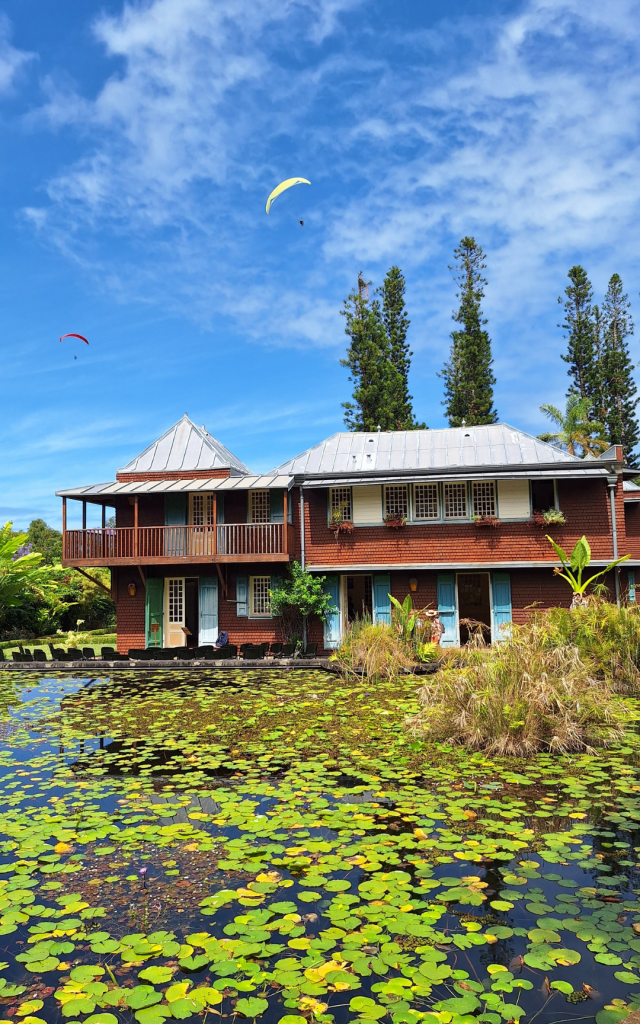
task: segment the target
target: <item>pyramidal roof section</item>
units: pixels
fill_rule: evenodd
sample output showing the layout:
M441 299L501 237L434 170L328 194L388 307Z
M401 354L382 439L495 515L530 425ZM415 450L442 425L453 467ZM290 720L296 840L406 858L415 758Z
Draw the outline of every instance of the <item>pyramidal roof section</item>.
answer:
M185 471L229 469L232 476L251 475L250 470L202 426L196 426L185 413L182 419L168 430L140 454L118 472L124 473L175 472Z
M339 432L283 464L272 472L280 474L342 474L367 471L436 471L459 468L511 467L575 463L582 464L582 460L505 423L481 426L407 431L371 432Z

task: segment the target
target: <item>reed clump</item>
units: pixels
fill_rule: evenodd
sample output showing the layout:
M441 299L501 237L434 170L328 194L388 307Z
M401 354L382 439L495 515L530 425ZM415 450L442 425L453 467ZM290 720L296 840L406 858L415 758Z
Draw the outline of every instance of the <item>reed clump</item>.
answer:
M587 606L574 609L554 608L535 617L541 639L545 645L551 648L564 645L575 646L584 662L597 677L608 680L619 690L640 690L640 610L635 603L618 609L616 605L592 595Z
M415 663L415 657L407 643L393 626L382 623L373 623L370 617L366 616L356 620L350 625L334 658L340 671L344 676L363 677L370 681L380 678L393 679Z
M598 650L576 623L570 623L554 611L538 615L525 626L513 626L510 639L487 649L479 636L471 646L462 649L419 691L421 710L409 723L411 730L427 739L459 744L493 754L524 756L545 750L550 752L589 751L623 740L629 710L619 691L637 677L637 669L623 680L618 670L613 671L608 643ZM605 611L599 621L605 621L607 636L615 631ZM632 646L629 632L629 651Z

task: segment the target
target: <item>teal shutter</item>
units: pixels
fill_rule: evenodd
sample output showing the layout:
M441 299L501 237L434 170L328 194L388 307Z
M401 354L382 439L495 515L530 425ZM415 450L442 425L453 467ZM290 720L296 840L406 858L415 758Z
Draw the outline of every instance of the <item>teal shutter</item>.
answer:
M284 492L278 489L270 490L270 521L273 523L284 523Z
M628 588L628 601L631 603L636 603L635 575L635 570L627 570Z
M391 603L389 594L391 587L389 574L374 575L372 579L373 601L373 622L391 624Z
M163 647L163 612L164 580L148 578L146 582L145 597L145 623L146 647ZM151 624L158 624L160 628L155 633L151 629Z
M509 638L511 632L510 628L512 620L510 573L494 572L492 576L492 642L498 642Z
M327 577L323 585L323 591L330 596L334 610L328 614L324 622L324 645L325 649L335 649L339 647L341 639L340 586L340 577Z
M199 624L198 645L213 644L217 638L218 632L218 583L216 578L201 577L199 581Z
M237 617L248 617L248 577L236 577L236 613Z
M440 641L442 646L458 646L456 591L455 575L451 573L438 574L437 583L438 616L445 629Z
M187 495L170 493L165 495L165 525L170 526L184 526L187 522Z
M225 495L217 491L216 519L218 524L225 524Z
M165 494L165 526L174 528L165 530L164 554L170 556L184 556L187 552L187 531L183 529L176 529L176 527L185 527L187 522L187 494Z

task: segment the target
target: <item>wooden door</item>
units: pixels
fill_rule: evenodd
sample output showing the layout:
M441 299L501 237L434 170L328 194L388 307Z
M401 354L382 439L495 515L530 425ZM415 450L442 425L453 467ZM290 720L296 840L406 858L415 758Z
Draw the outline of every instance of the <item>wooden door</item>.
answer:
M166 578L165 583L165 647L181 647L186 646L185 622L185 578Z

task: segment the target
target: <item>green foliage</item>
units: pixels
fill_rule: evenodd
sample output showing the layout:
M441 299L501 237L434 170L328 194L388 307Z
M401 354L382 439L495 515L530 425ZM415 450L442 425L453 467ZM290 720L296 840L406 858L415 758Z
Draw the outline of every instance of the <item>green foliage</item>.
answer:
M633 375L633 362L630 356L627 338L633 334L634 325L629 312L630 304L627 296L623 291L623 284L618 274L612 274L603 304L602 318L603 324L603 347L600 376L601 380L600 391L603 397L602 411L597 413L605 423L606 435L610 445L621 444L630 463L634 464L634 449L640 439L640 428L636 414L637 400L637 390Z
M468 426L495 423L497 419L497 413L493 406L493 387L495 380L492 370L491 342L488 333L484 328L487 321L482 314L481 306L486 280L481 274L485 267L483 251L473 237L463 237L454 254L457 266L449 269L455 270L460 306L453 316L454 321L462 326L451 333L452 342L449 361L441 373L445 383L445 407L450 427L460 427L464 421Z
M571 587L574 595L581 595L585 593L587 587L597 579L603 576L616 566L630 558L629 554L617 559L609 564L603 569L586 580L582 581L582 573L589 566L591 558L591 550L585 535L575 544L570 556L547 534L547 539L553 547L561 561L564 572L556 568L554 572L566 580Z
M28 541L31 545L33 550L42 554L44 563L52 565L60 563L62 558L62 533L49 526L41 519L35 519L30 523L27 535Z
M575 394L569 394L564 412L554 405L542 404L539 409L555 424L556 430L538 435L539 439L558 447L570 454L583 457L587 454L597 456L609 446L604 436L604 426L601 422L590 419L592 401L588 398L580 398Z
M413 609L411 595L407 594L402 604L389 593L389 597L392 605L392 620L402 640L408 643L412 637L416 622L416 614Z
M564 320L560 326L565 330L568 344L568 352L561 357L569 366L569 375L572 381L568 395L574 394L583 399L593 400L597 392L597 383L595 367L594 331L592 307L592 287L585 271L580 265L571 268L568 274L570 283L565 290L565 298L559 297L558 301L564 308Z
M619 609L610 602L592 595L588 605L574 609L554 608L545 613L543 621L546 643L549 647L567 645L576 647L582 660L597 677L607 679L612 685L626 689L639 689L640 657L640 608L634 604Z
M8 609L21 607L29 595L34 595L41 599L54 587L51 566L42 565L42 554L35 552L21 554L20 550L27 544L27 533L13 534L11 522L7 522L0 532L0 623L6 615Z
M408 375L411 353L405 340L409 324L404 305L404 279L398 267L392 267L386 276L383 288L377 290L373 299L369 300L369 284L359 274L357 291L350 293L341 312L346 320L345 333L351 338L346 358L340 361L350 372L349 380L353 383L353 402L344 403L346 428L355 431L375 431L379 425L382 430L416 429L425 427L414 420L408 386ZM378 297L381 292L383 297L382 306Z
M315 576L301 567L300 563L293 561L290 567L290 575L288 579L284 579L277 589L270 591L272 614L278 616L283 614L287 609L291 608L298 612L304 617L315 614L324 620L335 611L330 595L324 592L323 587L326 577Z

